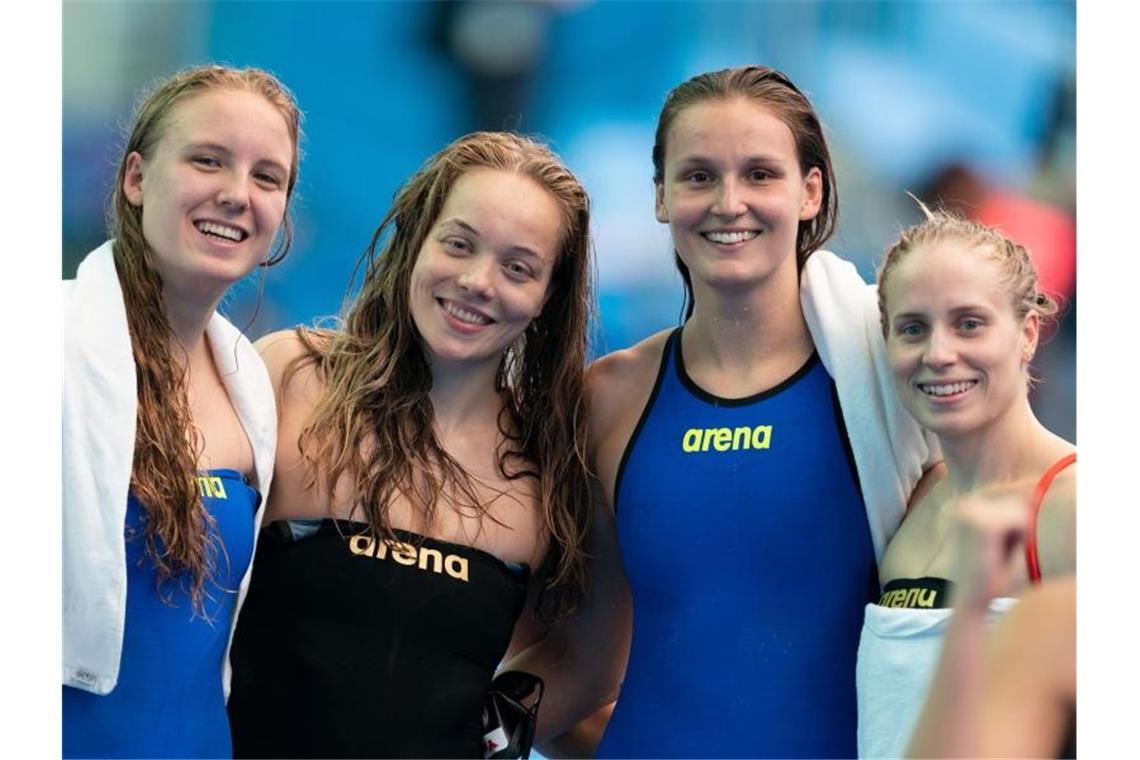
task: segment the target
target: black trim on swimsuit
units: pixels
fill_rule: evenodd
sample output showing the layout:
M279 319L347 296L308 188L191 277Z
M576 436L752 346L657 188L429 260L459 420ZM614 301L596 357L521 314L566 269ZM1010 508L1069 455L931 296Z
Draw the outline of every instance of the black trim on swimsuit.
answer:
M613 512L617 514L621 484L628 459L633 448L645 424L654 405L662 384L670 352L675 342L679 341L682 326L678 326L670 334L663 349L661 362L654 383L651 393L631 436L623 452L615 480Z
M703 389L693 381L686 371L684 363L682 342L678 336L675 364L679 379L684 387L697 398L718 407L734 407L745 406L775 395L793 385L805 376L820 360L818 353L815 349L802 366L795 372L787 378L774 386L749 396L738 398L725 398L717 396ZM683 328L678 328L678 332Z

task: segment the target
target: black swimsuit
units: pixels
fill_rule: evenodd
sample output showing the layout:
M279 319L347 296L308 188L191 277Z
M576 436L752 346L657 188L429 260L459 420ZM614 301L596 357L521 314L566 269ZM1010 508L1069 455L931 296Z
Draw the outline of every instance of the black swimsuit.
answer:
M238 621L231 652L233 676L229 710L235 757L482 757L482 708L491 678L506 650L525 601L528 567L508 564L485 551L396 530L400 543L373 541L362 523L325 520L312 522L307 536L297 530L298 523L276 522L265 527L259 539L249 593Z

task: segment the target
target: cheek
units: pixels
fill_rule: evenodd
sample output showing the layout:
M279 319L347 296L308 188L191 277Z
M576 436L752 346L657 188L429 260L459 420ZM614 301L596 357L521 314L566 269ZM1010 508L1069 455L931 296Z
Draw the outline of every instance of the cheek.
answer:
M284 221L287 204L287 200L281 195L276 195L263 204L263 223L267 230L275 234L279 229Z
M897 384L901 387L906 386L918 363L918 353L915 348L889 340L887 348L888 363Z
M413 296L420 290L427 286L436 276L433 272L437 267L434 265L432 253L424 247L419 253L413 266L409 278L409 285L410 291Z
M669 225L675 231L686 226L703 217L703 213L700 205L694 197L681 194L677 192L666 191L664 195L664 209L668 215Z

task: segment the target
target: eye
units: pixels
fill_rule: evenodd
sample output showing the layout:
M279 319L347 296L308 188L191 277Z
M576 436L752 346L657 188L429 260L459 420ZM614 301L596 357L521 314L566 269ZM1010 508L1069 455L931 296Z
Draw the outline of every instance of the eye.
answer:
M763 182L771 179L774 175L766 169L754 169L749 171L747 177L751 182Z
M283 187L283 182L276 174L265 171L258 171L253 174L254 180L264 187L271 189L277 189Z
M219 160L211 156L203 155L197 155L190 158L190 160L194 165L204 169L216 169L221 167L221 164Z
M520 280L528 280L534 278L534 272L528 264L521 260L509 260L504 264L504 268L509 276L513 279Z
M963 318L959 323L959 328L965 332L975 332L979 330L984 326L981 320L971 317Z
M470 253L473 249L471 243L465 239L457 237L448 237L443 240L443 244L447 252L453 255L464 255Z
M695 170L684 176L684 181L690 184L694 184L698 185L710 183L713 178L711 173L705 170Z
M925 327L921 323L915 322L909 322L903 324L896 328L896 334L902 338L908 340L914 340L922 337L925 332Z

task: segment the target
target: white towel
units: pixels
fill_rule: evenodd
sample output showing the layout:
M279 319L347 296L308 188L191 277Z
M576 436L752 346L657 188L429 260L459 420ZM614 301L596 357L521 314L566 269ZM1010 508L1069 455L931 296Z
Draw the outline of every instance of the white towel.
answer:
M801 274L801 304L812 339L828 372L836 383L838 396L862 488L877 560L881 561L887 543L901 523L910 494L928 466L942 457L935 439L920 428L898 399L880 326L876 288L863 280L854 265L823 249L810 255Z
M126 598L124 525L133 457L137 406L136 377L123 299L108 240L81 262L76 280L64 282L63 495L63 683L98 694L108 694L117 684L122 645ZM263 497L255 517L255 534L259 528L272 477L277 427L275 402L266 367L248 340L219 313L213 314L206 331L217 369L252 446L258 487ZM244 599L250 577L248 569L239 589L238 609ZM228 694L228 665L224 679Z
M856 673L859 721L857 735L859 758L900 758L904 754L933 680L953 610L949 608L933 609L891 608L868 603L859 646ZM1018 599L1003 597L990 600L987 624L991 626L1017 604Z

